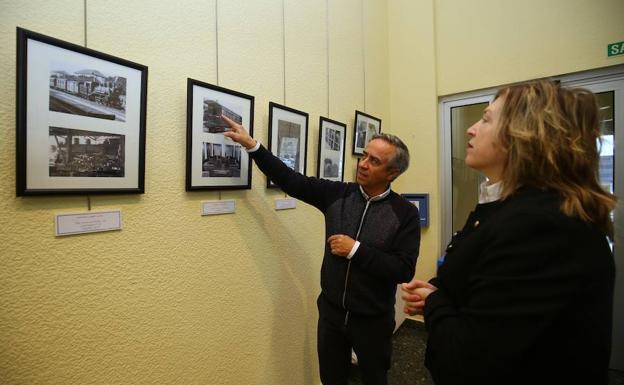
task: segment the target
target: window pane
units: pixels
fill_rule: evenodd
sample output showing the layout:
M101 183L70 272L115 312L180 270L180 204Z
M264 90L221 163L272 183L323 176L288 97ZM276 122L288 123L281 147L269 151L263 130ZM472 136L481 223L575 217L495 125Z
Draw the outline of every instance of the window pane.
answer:
M451 139L452 161L452 210L453 214L452 223L452 227L454 231L460 229L463 225L470 212L478 202L478 191L479 183L485 178L478 173L465 165L466 148L468 140L467 129L480 119L484 110L490 103L479 103L475 104L456 107L451 108Z
M601 130L600 157L600 182L607 191L613 193L614 189L613 183L614 177L614 91L598 93L596 95L600 109L600 126Z

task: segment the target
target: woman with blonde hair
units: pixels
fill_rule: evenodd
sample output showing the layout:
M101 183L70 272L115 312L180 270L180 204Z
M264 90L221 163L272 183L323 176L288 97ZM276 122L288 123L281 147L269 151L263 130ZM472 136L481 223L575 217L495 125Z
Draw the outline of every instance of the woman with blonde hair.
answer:
M423 314L428 332L426 364L437 385L458 384L606 384L611 345L612 307L614 280L614 260L607 237L612 236L611 212L617 203L615 197L601 188L598 179L599 155L596 142L600 137L598 107L594 96L589 90L564 88L553 82L543 80L502 88L485 111L482 118L466 131L470 137L465 161L468 166L483 173L488 179L481 187L479 202L461 231L456 233L447 247L444 262L439 268L437 276L427 283L416 279L402 286L407 314Z

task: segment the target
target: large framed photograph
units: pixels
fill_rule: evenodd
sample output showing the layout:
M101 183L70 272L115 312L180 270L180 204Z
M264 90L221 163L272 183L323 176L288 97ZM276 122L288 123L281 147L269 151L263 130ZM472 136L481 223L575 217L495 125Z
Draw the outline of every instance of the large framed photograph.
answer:
M269 150L290 168L304 175L306 172L308 121L309 115L304 112L272 102L269 102L269 135L268 142ZM279 187L277 185L267 178L267 188Z
M147 67L136 63L17 27L17 115L16 138L16 195L135 193L144 193L146 100L147 90Z
M355 112L355 123L353 147L353 155L362 155L367 144L371 140L372 136L381 132L381 119L380 119L357 110Z
M240 145L223 135L230 128L222 117L226 116L230 119L244 126L253 137L253 119L254 97L249 95L189 78L187 82L187 135L186 190L216 190L251 189L251 179L252 173L251 160L246 150Z
M317 169L317 177L335 181L343 181L344 177L344 168L346 136L346 124L329 119L324 117L320 117L319 130L319 143Z

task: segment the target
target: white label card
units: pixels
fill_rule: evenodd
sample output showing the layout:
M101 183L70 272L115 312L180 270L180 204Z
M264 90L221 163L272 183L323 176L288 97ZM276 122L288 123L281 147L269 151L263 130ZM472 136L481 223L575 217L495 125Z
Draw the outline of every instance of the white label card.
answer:
M210 201L201 201L202 207L202 216L210 215L214 215L234 213L236 208L235 200L214 200Z
M61 236L88 233L118 230L122 229L122 223L121 210L115 210L96 212L89 211L89 212L69 214L55 214L55 228L56 236Z
M275 209L278 210L291 209L295 209L296 207L296 199L292 198L277 198L275 201Z

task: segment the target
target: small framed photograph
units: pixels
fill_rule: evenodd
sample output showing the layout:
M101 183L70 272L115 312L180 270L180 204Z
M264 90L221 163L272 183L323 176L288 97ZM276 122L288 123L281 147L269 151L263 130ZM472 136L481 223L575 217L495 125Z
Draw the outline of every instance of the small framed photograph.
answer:
M381 132L381 119L380 119L357 110L355 112L355 123L353 147L353 155L362 155L367 144L371 140L372 136Z
M251 189L251 179L252 173L251 160L246 150L240 145L223 135L224 132L229 130L229 126L221 116L226 116L230 119L244 126L247 131L253 136L253 119L254 97L249 95L189 78L187 82L187 137L186 190L216 190Z
M147 92L147 67L119 58L17 27L17 113L16 146L17 160L16 195L135 193L144 193L146 96Z
M320 117L319 130L319 146L317 168L317 177L335 181L344 181L344 176L345 145L346 143L346 124L329 119L324 117Z
M416 206L419 211L420 219L420 223L421 227L429 227L429 212L428 208L429 204L429 194L425 193L411 193L409 194L401 194L402 198L403 197L415 206Z
M308 121L309 115L304 112L272 102L269 102L269 132L268 145L270 151L289 167L295 171L305 175L306 173ZM269 179L267 179L267 188L279 187Z

